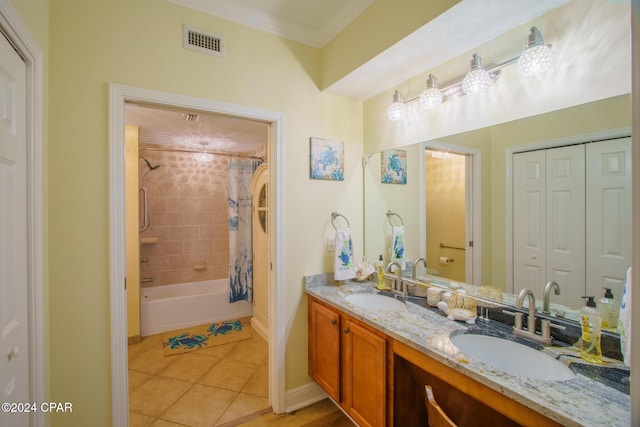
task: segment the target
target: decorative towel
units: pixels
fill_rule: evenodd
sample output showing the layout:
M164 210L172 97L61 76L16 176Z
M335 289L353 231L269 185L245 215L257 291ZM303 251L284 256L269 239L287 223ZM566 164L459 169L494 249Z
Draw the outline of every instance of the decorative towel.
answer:
M632 277L631 268L629 268L627 272L626 280L621 301L621 305L618 323L618 333L620 334L621 350L625 364L630 366L631 360L631 322L632 310L631 299Z
M335 250L334 273L334 279L337 281L351 279L356 277L353 255L353 247L350 233L348 229L336 230L335 237Z
M391 245L391 262L398 262L403 270L405 269L405 265L404 254L405 250L404 243L404 226L392 226Z

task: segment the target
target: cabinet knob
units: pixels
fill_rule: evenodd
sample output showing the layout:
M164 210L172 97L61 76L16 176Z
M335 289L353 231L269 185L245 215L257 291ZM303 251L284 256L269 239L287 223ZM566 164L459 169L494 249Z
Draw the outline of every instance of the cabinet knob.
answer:
M344 333L349 333L350 331L348 327L345 327L344 329Z
M335 319L331 319L331 325L336 325L337 321Z

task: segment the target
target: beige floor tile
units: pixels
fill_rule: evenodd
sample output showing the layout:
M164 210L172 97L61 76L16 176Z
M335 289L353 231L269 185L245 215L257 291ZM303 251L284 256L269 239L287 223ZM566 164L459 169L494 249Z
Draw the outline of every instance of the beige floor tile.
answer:
M144 345L152 345L150 346L158 345L162 345L162 334L155 334L157 335L153 335L141 338L141 342L140 343Z
M159 376L173 378L194 383L203 376L217 364L220 360L219 358L196 354L194 353L188 353L181 356L180 359L171 364L159 372L158 373Z
M165 356L164 352L161 346L155 346L146 351L129 361L129 368L136 371L149 373L152 374L156 374L160 371L179 359L184 355L170 356Z
M216 423L218 425L238 419L265 409L269 407L269 399L261 397L240 393Z
M130 393L142 385L153 377L153 375L148 373L140 372L132 370L128 370L128 381L129 393Z
M234 391L241 391L253 377L256 373L259 367L258 365L237 360L223 359L212 369L203 376L197 383L222 388Z
M255 374L241 391L244 393L250 394L255 396L266 397L268 398L269 394L269 386L268 369L267 365L260 366Z
M152 423L150 427L181 427L185 426L184 424L180 424L161 419L158 419Z
M129 427L147 427L151 425L155 419L155 418L140 414L135 413L130 411L129 416Z
M128 346L128 350L127 354L129 362L135 358L139 356L145 352L149 351L153 346L146 345L141 343L137 343L139 344L133 344Z
M207 349L199 350L198 351L199 354L215 357L221 359L228 355L233 349L237 346L238 342L234 342L232 343L224 344L212 347Z
M195 427L206 426L208 427L213 426L220 417L227 409L238 393L214 387L210 387L196 384L190 389L176 402L161 415L162 419Z
M266 365L268 362L268 346L260 337L238 342L236 346L225 358L226 359L238 360L255 364L256 365Z
M129 399L130 411L148 416L157 417L161 414L191 387L191 383L168 378L154 377L139 387L129 395Z

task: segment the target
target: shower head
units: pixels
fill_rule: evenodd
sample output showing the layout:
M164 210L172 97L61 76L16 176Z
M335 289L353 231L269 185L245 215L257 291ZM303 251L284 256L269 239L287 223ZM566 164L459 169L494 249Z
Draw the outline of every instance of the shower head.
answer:
M160 167L161 167L161 165L157 165L153 166L152 165L150 162L150 161L143 157L140 157L144 160L150 171L154 170Z

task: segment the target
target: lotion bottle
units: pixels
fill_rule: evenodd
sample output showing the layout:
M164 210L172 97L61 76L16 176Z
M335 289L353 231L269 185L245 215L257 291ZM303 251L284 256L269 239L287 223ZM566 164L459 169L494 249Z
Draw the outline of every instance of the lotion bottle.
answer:
M601 338L601 334L602 318L600 313L597 309L594 299L596 297L589 296L585 296L586 301L586 305L580 309L581 324L582 330L582 341L581 356L585 361L598 364L602 363Z

